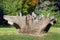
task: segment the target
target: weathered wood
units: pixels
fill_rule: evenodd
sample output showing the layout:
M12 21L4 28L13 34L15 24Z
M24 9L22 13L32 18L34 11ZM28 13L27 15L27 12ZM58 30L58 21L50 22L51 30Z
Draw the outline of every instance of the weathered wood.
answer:
M14 25L19 25L18 28L21 30L18 30L22 33L25 33L36 34L44 33L48 31L47 29L46 31L46 29L50 23L52 26L51 22L52 24L55 20L56 21L54 17L53 20L51 18L43 16L44 17L39 17L33 18L33 16L29 15L26 16L4 16L4 19L13 23L12 26L15 22L16 24ZM19 28L19 27L20 27L21 28Z

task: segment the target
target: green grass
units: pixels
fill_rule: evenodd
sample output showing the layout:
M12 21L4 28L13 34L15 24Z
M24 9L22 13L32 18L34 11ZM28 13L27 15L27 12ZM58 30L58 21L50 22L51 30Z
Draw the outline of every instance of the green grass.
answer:
M44 36L44 39L47 40L60 40L60 28L54 27L52 27L47 34L47 35Z
M18 31L14 28L0 28L0 40L60 40L60 28L55 27L51 27L51 28L48 33L42 36L35 36L25 35L18 33Z

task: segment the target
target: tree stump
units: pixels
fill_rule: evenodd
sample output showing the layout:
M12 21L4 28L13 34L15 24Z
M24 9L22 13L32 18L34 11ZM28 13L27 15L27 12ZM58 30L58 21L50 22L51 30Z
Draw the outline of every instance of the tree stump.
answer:
M49 28L53 25L52 24L56 23L56 18L52 18L52 19L49 17L44 16L42 17L36 17L34 20L33 16L29 15L25 16L4 16L4 19L8 21L12 22L12 26L15 22L15 25L13 25L17 27L14 27L20 30L18 31L22 33L35 34L39 34L43 33L48 32ZM9 24L11 24L10 22ZM17 25L19 26L16 26ZM49 27L49 25L50 25L50 26Z

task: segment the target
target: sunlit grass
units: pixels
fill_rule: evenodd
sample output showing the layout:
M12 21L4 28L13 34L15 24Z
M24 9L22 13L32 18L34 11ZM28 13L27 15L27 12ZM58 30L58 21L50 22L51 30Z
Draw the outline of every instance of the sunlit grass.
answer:
M48 33L45 35L38 37L40 36L35 36L25 35L18 33L18 31L14 28L8 28L4 27L6 28L0 28L0 40L60 40L60 28L55 27L51 27Z
M44 36L44 39L47 40L60 40L60 28L54 27L52 27L47 34L47 35Z

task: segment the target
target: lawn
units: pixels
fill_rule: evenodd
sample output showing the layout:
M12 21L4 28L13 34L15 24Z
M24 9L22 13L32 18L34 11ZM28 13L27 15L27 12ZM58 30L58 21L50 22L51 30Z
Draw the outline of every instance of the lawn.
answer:
M8 28L4 27L6 28L0 28L0 40L60 40L60 28L55 27L51 27L48 33L43 35L44 36L35 36L25 35L18 33L18 31L14 28Z

